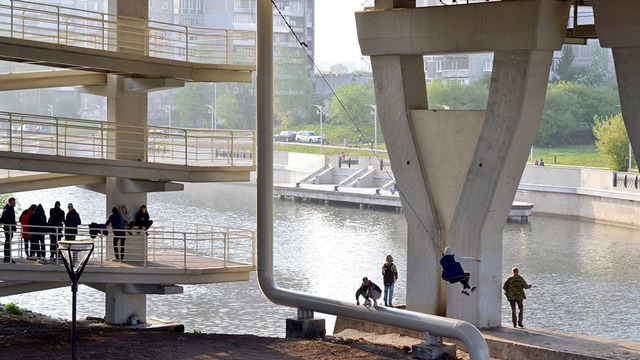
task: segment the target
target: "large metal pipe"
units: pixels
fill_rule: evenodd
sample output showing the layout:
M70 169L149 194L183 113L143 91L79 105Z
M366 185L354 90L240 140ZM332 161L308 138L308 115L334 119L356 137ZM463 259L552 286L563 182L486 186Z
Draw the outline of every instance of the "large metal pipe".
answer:
M257 69L257 106L258 159L257 168L257 268L259 285L265 296L271 301L277 304L310 311L314 311L384 324L461 340L466 345L472 360L490 360L489 349L480 331L468 322L404 310L385 308L377 308L373 311L348 303L290 290L280 289L275 282L273 267L273 130L272 122L273 114L273 45L272 30L273 14L270 0L258 0Z

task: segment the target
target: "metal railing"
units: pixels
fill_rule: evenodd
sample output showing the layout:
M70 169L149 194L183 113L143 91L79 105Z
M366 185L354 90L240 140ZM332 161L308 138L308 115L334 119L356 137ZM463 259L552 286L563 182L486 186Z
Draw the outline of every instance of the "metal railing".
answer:
M165 268L169 266L185 269L192 268L229 268L241 266L256 266L256 239L254 230L190 223L166 222L147 230L135 229L115 230L125 239L124 258L127 264L147 268ZM114 236L114 229L92 228L96 231L90 231L89 225L82 225L77 228L48 226L46 228L17 224L11 234L11 259L43 260L49 259L52 253L57 253L57 248L51 246L51 235L63 235L62 241L70 228L78 233L70 235L76 240L92 240L95 246L90 265L95 266L107 266L115 261L115 256L113 240ZM2 237L0 241L4 243L6 231L0 230ZM61 264L59 255L56 260L48 260ZM4 228L5 224L0 224L0 229ZM23 234L28 237L27 241L23 238ZM37 241L39 235L43 242Z
M188 62L233 65L255 65L256 36L254 31L201 28L127 17L60 6L15 0L0 0L0 36L85 48L133 54Z
M46 116L18 113L0 112L0 151L4 151L100 159L132 160L146 162L188 165L230 165L255 166L255 131L237 130L210 130L175 128L153 126L141 127L101 121Z

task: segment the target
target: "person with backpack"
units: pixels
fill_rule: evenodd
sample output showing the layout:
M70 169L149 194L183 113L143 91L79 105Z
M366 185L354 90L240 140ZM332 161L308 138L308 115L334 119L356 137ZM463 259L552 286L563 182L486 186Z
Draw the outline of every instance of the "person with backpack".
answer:
M393 307L393 303L394 285L397 280L398 276L397 268L393 262L393 258L392 255L387 255L385 264L383 264L382 269L383 280L384 286L384 304L389 307Z
M16 230L15 205L16 201L14 197L9 198L7 203L4 207L2 214L0 218L0 223L2 223L5 236L4 249L4 263L16 263L11 257L11 243L13 236L13 234Z
M113 207L112 212L105 224L104 223L105 227L111 225L113 232L113 245L115 257L115 261L124 261L125 243L125 225L122 217L117 207ZM120 251L118 251L118 243L120 243Z

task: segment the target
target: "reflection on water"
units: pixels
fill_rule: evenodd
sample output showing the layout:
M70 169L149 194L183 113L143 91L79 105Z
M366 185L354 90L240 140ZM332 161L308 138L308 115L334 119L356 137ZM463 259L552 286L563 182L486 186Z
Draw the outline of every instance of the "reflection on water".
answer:
M534 217L528 225L508 224L505 230L503 278L509 275L511 266L518 266L523 276L537 287L528 291L528 298L525 302L525 325L640 341L637 326L640 316L632 307L640 301L638 278L632 273L637 267L633 257L640 253L640 241L633 238L640 231L568 220ZM381 285L381 267L387 254L393 255L400 272L394 303L405 303L406 225L402 214L353 208L293 202L274 199L275 270L277 283L281 287L354 302L354 294L363 276L368 276ZM272 305L260 292L254 273L249 282L185 286L183 295L148 295L148 316L183 322L188 330L195 329L209 332L248 333L266 336L284 336L284 318L295 316L295 309ZM246 184L187 184L185 192L150 194L148 207L152 218L216 224L255 229L255 186ZM47 210L57 200L74 203L85 223L104 220L105 198L75 187L59 189L16 194L23 208L34 202L42 202ZM22 295L3 298L2 302L17 301L20 306L52 315L69 318L71 308L69 287L39 292L38 296ZM79 292L78 317L104 315L104 294L83 285ZM503 322L510 322L507 302L503 306ZM327 315L327 330L332 331L333 318Z

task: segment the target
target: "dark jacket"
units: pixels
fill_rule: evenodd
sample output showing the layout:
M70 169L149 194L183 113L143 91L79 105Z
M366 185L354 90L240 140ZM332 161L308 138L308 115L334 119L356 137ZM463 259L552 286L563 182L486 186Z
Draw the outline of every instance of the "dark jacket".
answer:
M9 227L12 229L7 229L11 231L16 231L16 222L15 211L14 207L13 207L8 204L6 204L3 210L2 217L1 216L2 221L0 221L4 224L13 224L14 226L6 226L4 227Z
M357 291L355 295L357 300L358 300L360 295L362 295L365 299L369 297L372 291L377 291L381 293L383 293L382 292L381 288L371 281L369 281L369 285L362 285Z
M80 216L75 209L73 209L68 212L66 216L65 222L64 222L66 227L69 228L69 227L76 228L80 225L81 225L81 220ZM70 233L77 234L77 230L75 229L65 229L65 233Z
M145 225L150 219L149 213L147 212L143 213L140 211L139 210L136 214L135 219L135 223L134 221L135 226L141 227Z
M442 266L442 277L444 280L453 279L461 277L465 275L465 273L460 263L455 260L455 255L445 255L440 258L440 263Z
M31 239L38 240L43 240L45 235L44 233L48 231L47 221L44 209L42 205L38 205L35 211L30 215L28 220L29 228L32 233L31 235Z
M52 233L56 232L61 233L62 231L61 227L63 227L65 219L65 214L63 210L59 207L55 207L50 209L50 215L48 220L48 224L53 227L56 227L50 229Z
M111 214L105 224L105 226L111 225L113 229L123 229L125 228L123 219L120 213L116 211L116 212Z

